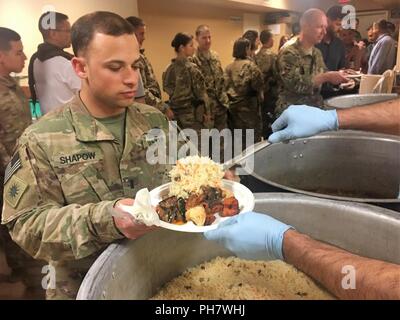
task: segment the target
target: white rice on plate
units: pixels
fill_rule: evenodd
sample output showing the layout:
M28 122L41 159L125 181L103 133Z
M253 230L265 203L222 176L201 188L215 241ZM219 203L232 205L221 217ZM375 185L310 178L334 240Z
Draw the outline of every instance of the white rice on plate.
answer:
M224 174L221 165L213 161L207 157L191 156L178 160L176 165L170 172L171 181L170 192L170 196L181 197L185 199L188 198L191 193L200 193L202 185L217 188L222 188L222 181Z

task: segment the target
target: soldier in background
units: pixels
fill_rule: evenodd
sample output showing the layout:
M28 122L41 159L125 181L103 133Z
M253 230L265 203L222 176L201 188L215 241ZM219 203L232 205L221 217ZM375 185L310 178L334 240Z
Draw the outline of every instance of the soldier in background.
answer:
M205 25L200 25L196 30L196 40L198 44L198 47L191 61L196 64L204 77L211 110L211 119L214 125L213 127L219 131L226 129L228 127L227 122L228 115L229 101L225 91L224 78L224 72L218 55L215 51L211 50L212 38L209 26ZM223 162L224 146L224 140L220 139L219 149L220 148L219 156L220 155L219 161ZM212 150L214 146L210 146L210 154L214 155ZM216 161L216 160L213 156L213 160Z
M10 160L16 144L17 140L23 132L31 123L31 117L28 99L16 81L11 77L10 73L20 73L23 69L27 58L24 53L20 35L11 29L0 27L0 112L1 116L0 127L0 187L1 194L0 199L0 213L2 208L3 181L6 167Z
M12 155L17 140L23 132L31 123L31 117L29 103L24 93L18 84L10 75L12 72L19 73L24 69L26 57L23 51L23 47L20 36L12 30L5 28L0 28L0 112L1 116L0 129L0 140L10 157ZM1 168L3 172L6 168Z
M214 123L214 128L221 130L227 128L227 110L229 106L229 102L225 91L224 80L224 72L218 55L215 51L211 50L211 46L212 42L211 37L210 26L202 25L196 29L196 40L198 43L198 47L191 61L197 65L203 75L205 82L210 105L212 119Z
M271 132L271 127L273 120L273 116L277 98L277 83L276 66L277 56L271 49L274 45L272 33L268 30L263 30L260 35L260 40L262 44L260 51L256 54L255 61L257 65L260 69L263 75L264 85L264 99L262 105L263 138L267 138Z
M171 63L163 74L163 88L170 98L169 102L179 126L182 129L190 128L195 130L200 140L201 129L207 129L212 127L211 116L211 110L205 82L202 73L194 63L190 62L189 58L193 56L195 49L193 45L193 36L185 33L177 33L170 45L175 49L177 56Z
M5 204L1 222L8 227L14 241L33 257L46 260L55 270L56 287L47 289L47 299L74 299L86 273L95 260L109 244L125 238L136 239L154 229L133 221L131 215L119 209L120 204L132 205L137 191L145 187L151 189L168 181L169 165L149 163L146 158L147 149L155 140L147 133L154 128L168 133L168 122L165 116L155 108L133 102L139 79L139 70L136 63L139 59L139 47L131 25L123 18L110 12L96 12L82 17L72 26L72 43L75 57L71 60L75 71L82 81L82 88L78 95L63 107L44 117L27 129L19 140L18 148L10 164L10 173L4 187Z
M242 136L242 148L246 147L246 129L254 129L254 134L255 142L261 141L262 135L262 128L261 107L260 102L263 101L263 77L261 71L253 61L248 57L251 53L251 44L249 40L244 38L240 38L234 44L233 52L234 62L229 65L225 71L225 82L227 94L230 102L229 110L230 124L232 130L237 129L243 129Z
M157 82L155 74L152 66L145 54L145 48L144 50L143 45L145 38L146 30L146 26L142 19L134 16L127 17L127 20L133 27L136 37L140 47L140 58L138 63L140 70L142 80L145 91L145 104L155 107L165 114L171 121L173 118L173 113L171 109L162 100L162 95L159 83Z
M340 72L334 71L327 71L321 52L315 48L315 44L319 43L326 34L327 24L327 19L325 13L318 9L309 9L303 15L300 22L301 28L301 32L296 42L283 48L279 53L277 64L277 71L279 75L279 95L275 112L276 119L289 105L296 104L305 104L318 107L323 107L323 99L320 93L322 83L330 83L336 86L349 81Z
M254 59L255 56L258 49L260 45L260 40L258 31L254 30L248 30L243 34L242 38L244 38L250 41L251 47L251 51L249 56L248 57L252 59Z
M31 114L28 100L19 85L10 75L12 72L19 73L23 70L25 63L26 57L23 51L23 46L20 35L14 31L7 28L0 28L0 112L1 116L0 127L0 213L2 209L3 191L3 181L7 182L12 172L9 167L6 171L7 164L9 163L15 148L18 139L26 128L31 124ZM0 253L0 259L4 259L4 251L6 254L7 262L11 267L13 280L15 286L11 283L4 282L0 284L0 288L6 285L9 291L4 293L10 298L21 298L26 287L30 291L35 286L40 288L40 284L42 276L41 272L41 268L36 268L39 264L30 257L17 246L11 239L9 234L4 226L0 226L0 250L3 254ZM23 280L24 285L20 282L16 282L17 278ZM5 270L0 270L0 277L2 274Z

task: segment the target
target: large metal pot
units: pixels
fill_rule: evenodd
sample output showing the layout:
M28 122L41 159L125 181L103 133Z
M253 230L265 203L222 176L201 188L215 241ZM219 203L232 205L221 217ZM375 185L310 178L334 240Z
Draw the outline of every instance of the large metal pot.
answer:
M284 143L273 144L255 153L253 171L249 170L251 158L247 159L244 168L249 173L257 179L258 185L252 192L261 192L270 191L270 185L277 189L314 196L332 199L371 203L396 206L400 204L399 194L400 178L400 138L395 136L348 131L333 132L305 139L300 139Z
M219 256L229 256L233 254L213 242L206 241L201 234L182 233L166 230L159 230L134 241L126 241L121 244L113 244L103 253L93 265L84 279L78 294L78 299L148 299L157 293L160 287L189 268ZM256 194L256 211L266 213L293 226L300 232L306 233L314 238L330 243L357 254L394 263L400 263L400 215L395 212L385 209L364 204L326 200L294 194L271 193L267 194Z
M342 109L357 106L367 105L375 103L387 101L392 100L399 96L396 94L355 94L353 95L347 95L335 97L328 99L324 103L326 107L331 108Z

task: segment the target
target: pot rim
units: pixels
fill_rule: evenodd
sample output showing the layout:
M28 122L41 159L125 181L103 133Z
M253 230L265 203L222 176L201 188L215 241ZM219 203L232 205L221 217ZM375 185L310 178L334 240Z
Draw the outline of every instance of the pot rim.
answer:
M399 136L362 131L344 130L337 131L329 131L312 137L290 140L287 142L282 142L270 145L268 148L272 148L277 145L282 144L289 144L299 142L307 143L308 140L335 139L349 140L353 139L364 140L369 140L395 143L400 144L400 138ZM242 167L247 173L261 181L277 188L299 194L320 198L344 201L367 203L400 203L400 198L361 198L337 196L327 194L312 192L287 186L265 178L250 170L247 166L247 161L244 160ZM346 131L347 135L339 135L338 133ZM399 162L400 160L400 154L399 156Z

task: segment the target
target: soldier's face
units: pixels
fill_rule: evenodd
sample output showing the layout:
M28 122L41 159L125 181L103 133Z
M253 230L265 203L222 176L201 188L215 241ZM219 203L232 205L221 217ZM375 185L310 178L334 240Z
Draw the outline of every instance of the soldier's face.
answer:
M82 57L74 58L73 63L74 68L79 77L84 80L82 91L85 90L85 94L90 96L100 107L112 109L119 108L126 108L132 104L136 94L139 76L139 70L137 65L139 57L139 46L134 34L130 35L126 34L121 36L111 36L99 33L96 33L85 53Z
M325 36L327 32L327 28L328 24L327 19L325 15L316 16L314 20L310 22L305 26L304 33L309 39L311 41L315 44L320 43Z
M274 40L272 36L266 44L267 48L272 48L274 45Z
M136 37L140 47L142 47L143 44L145 40L146 26L141 26L143 27L139 27L135 32Z
M206 51L210 50L212 42L211 35L210 31L208 30L204 31L202 31L196 38L197 43L198 41L198 47L200 51Z
M6 51L0 51L0 64L4 70L8 73L14 72L15 73L20 73L25 66L25 61L27 58L23 51L23 46L21 41L10 41L10 50Z
M182 46L182 49L181 49L183 53L186 57L190 57L193 56L193 55L195 51L193 40L191 40L186 46Z

